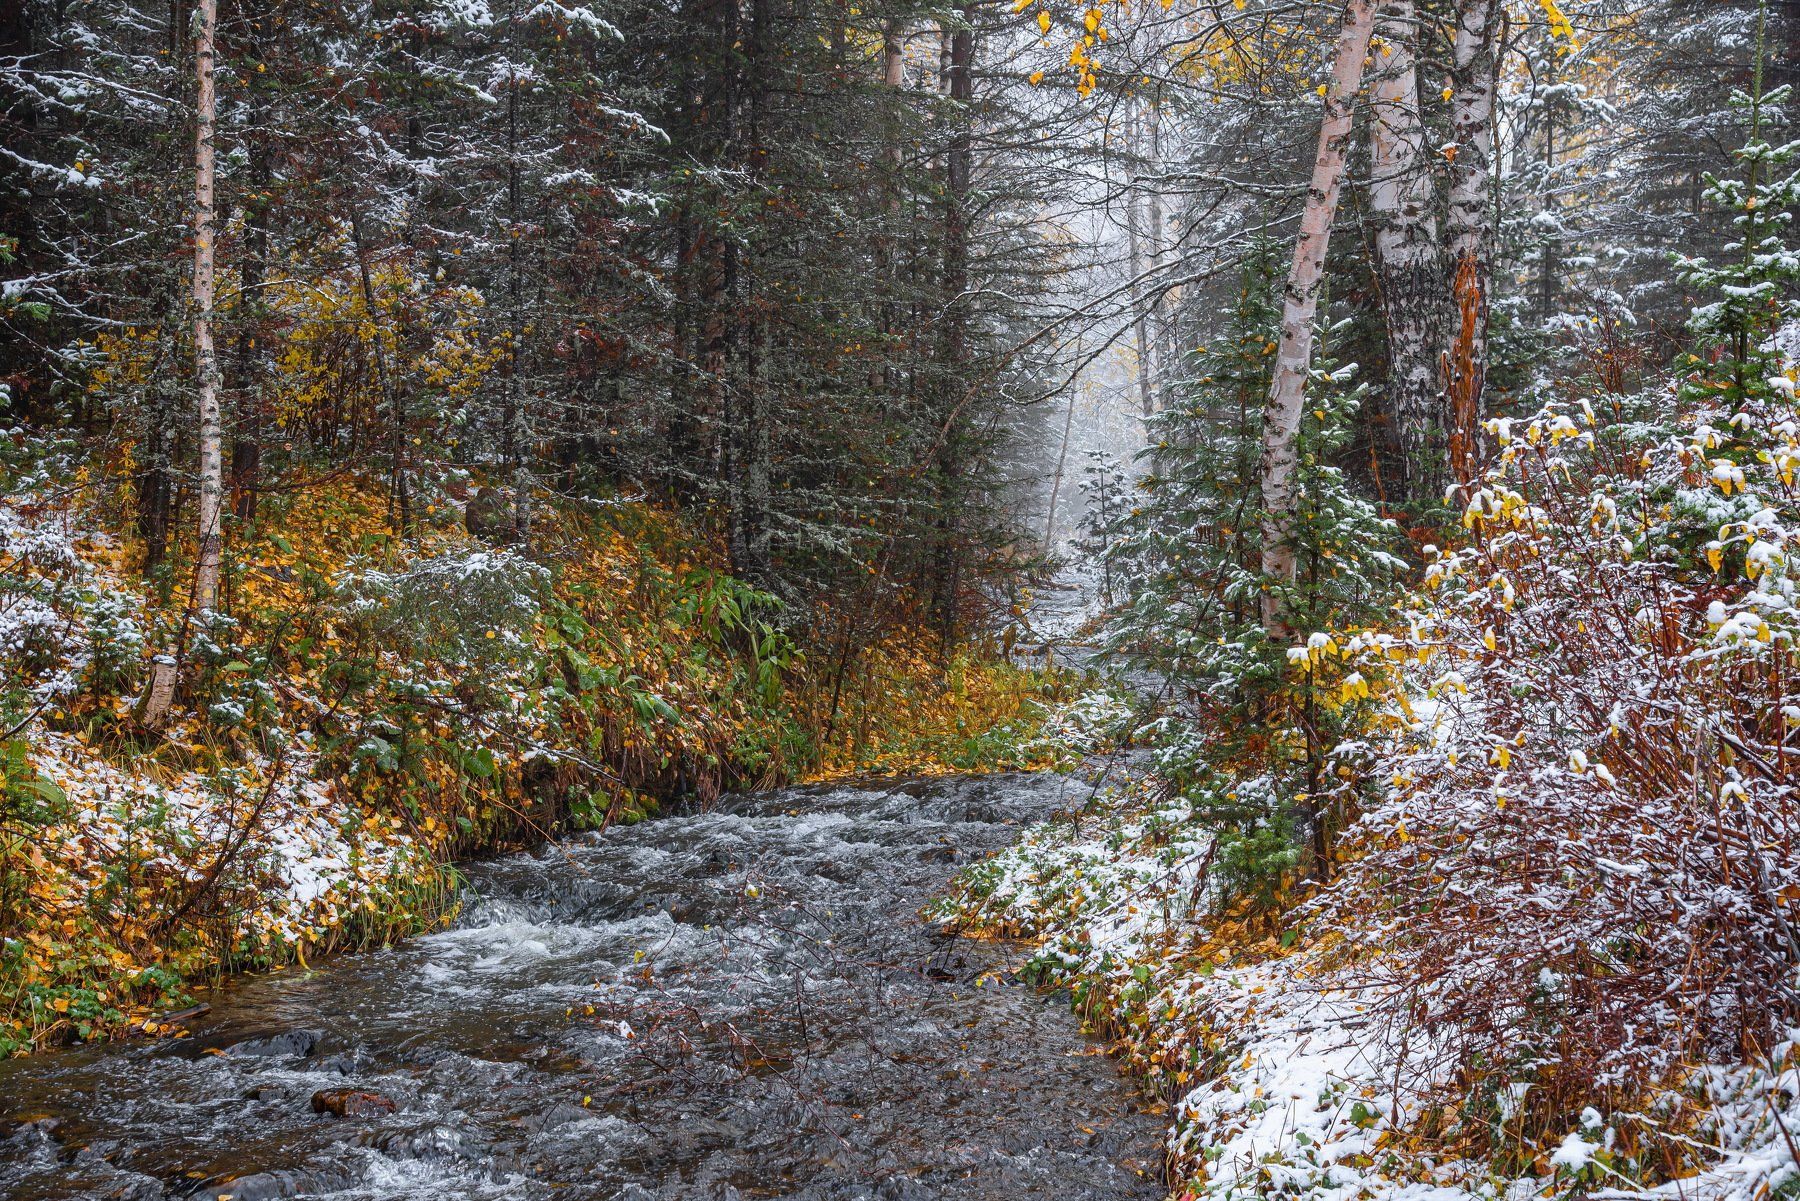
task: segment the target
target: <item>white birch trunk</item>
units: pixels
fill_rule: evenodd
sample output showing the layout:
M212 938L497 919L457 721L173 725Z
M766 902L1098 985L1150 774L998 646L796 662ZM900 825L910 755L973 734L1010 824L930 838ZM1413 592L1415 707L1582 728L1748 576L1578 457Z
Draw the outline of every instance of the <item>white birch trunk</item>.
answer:
M1181 287L1159 280L1159 290L1151 299L1149 306L1149 332L1156 351L1154 360L1158 366L1156 408L1163 407L1168 380L1168 365L1179 362L1179 353L1170 345L1171 323L1164 316L1165 310L1179 304ZM1153 265L1160 266L1163 259L1165 234L1164 203L1161 194L1162 161L1160 131L1160 103L1153 98L1148 105L1148 154L1157 171L1157 182L1147 193L1147 236L1149 257Z
M1312 351L1313 327L1327 249L1340 194L1354 102L1361 83L1375 15L1372 0L1346 0L1331 78L1326 87L1319 143L1293 260L1284 294L1282 323L1269 395L1265 406L1260 478L1264 514L1261 523L1261 566L1265 578L1262 606L1263 625L1272 638L1286 638L1291 632L1282 617L1282 593L1295 577L1296 558L1292 542L1295 499L1296 437Z
M1372 58L1376 73L1371 82L1371 206L1375 259L1387 336L1389 413L1395 423L1408 493L1415 501L1436 492L1444 472L1446 418L1438 359L1440 353L1443 273L1432 183L1426 152L1415 48L1419 28L1415 0L1383 0L1375 31L1381 50Z
M885 26L883 32L884 80L888 88L898 89L903 85L904 77L906 33L903 23L891 20Z
M193 332L198 390L199 454L198 493L198 547L193 604L202 615L217 609L222 546L221 518L223 503L222 438L219 393L220 384L214 332L215 267L215 176L217 109L214 83L217 0L198 0L195 12L197 85L194 196Z

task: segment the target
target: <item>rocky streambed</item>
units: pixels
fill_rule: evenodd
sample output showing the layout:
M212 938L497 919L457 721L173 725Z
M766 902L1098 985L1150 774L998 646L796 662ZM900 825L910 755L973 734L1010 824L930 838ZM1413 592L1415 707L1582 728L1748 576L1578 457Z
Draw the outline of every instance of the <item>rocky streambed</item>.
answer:
M72 1198L288 1198L899 1199L1047 1197L1065 1201L1156 1197L1161 1125L1060 1005L1016 982L1017 948L940 938L916 914L962 862L1010 843L1025 825L1083 797L1083 783L1053 776L1009 776L766 792L475 866L472 898L454 927L394 949L238 981L217 992L187 1038L69 1050L0 1065L0 1196L26 1201Z

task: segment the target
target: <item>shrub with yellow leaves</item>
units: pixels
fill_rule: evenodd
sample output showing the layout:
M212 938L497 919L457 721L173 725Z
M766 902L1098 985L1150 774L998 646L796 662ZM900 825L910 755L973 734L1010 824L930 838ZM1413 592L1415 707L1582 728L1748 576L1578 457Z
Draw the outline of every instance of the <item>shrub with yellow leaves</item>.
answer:
M1317 900L1313 911L1427 1047L1439 1078L1458 1082L1459 1134L1484 1145L1498 1127L1480 1097L1524 1095L1507 1137L1561 1137L1581 1108L1623 1109L1649 1089L1679 1083L1688 1065L1774 1045L1800 1014L1791 979L1800 962L1800 803L1794 686L1800 620L1791 565L1800 551L1800 499L1791 468L1799 412L1779 388L1729 414L1698 413L1687 432L1644 445L1635 425L1601 422L1587 402L1550 406L1527 419L1489 422L1496 456L1464 506L1468 545L1437 555L1397 616L1400 632L1363 635L1355 654L1380 664L1388 705L1375 775L1386 781L1383 797L1351 832L1347 877ZM1700 565L1694 554L1694 514L1721 521Z

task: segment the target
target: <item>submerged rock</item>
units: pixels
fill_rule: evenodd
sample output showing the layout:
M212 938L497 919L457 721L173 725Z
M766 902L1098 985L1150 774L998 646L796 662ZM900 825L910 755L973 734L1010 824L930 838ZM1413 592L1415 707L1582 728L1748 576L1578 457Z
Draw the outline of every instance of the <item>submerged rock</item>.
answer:
M221 1184L210 1185L199 1197L207 1201L276 1201L283 1198L295 1198L341 1189L355 1182L353 1174L275 1170L241 1176Z
M326 1089L315 1092L311 1098L311 1107L315 1113L330 1113L338 1117L353 1117L392 1113L398 1108L393 1100L383 1095L372 1091L352 1089Z
M306 1029L297 1029L264 1036L253 1037L225 1047L224 1054L234 1058L306 1058L312 1054L321 1039L320 1032Z

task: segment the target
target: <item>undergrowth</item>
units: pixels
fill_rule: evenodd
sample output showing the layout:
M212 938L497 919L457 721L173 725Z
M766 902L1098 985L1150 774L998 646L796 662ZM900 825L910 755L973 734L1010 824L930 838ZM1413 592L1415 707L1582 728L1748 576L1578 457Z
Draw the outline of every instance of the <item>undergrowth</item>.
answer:
M190 986L220 974L387 942L443 923L457 907L456 859L578 828L642 819L673 800L708 801L724 790L863 772L973 771L1052 764L1066 753L1041 740L1046 714L1076 697L1076 681L967 652L943 667L920 649L927 637L894 628L829 684L809 665L806 628L779 601L724 572L714 545L667 511L638 502L540 504L530 554L469 535L463 513L481 481L451 474L424 489L411 539L392 537L383 490L348 477L267 496L230 541L223 617L204 625L189 613L182 571L171 565L150 573L111 480L122 465L88 458L55 435L18 430L0 453L0 732L0 1053L160 1026L156 1013L184 1003ZM174 660L179 686L166 721L147 714L158 660Z
M1462 533L1377 625L1311 634L1288 653L1289 700L1264 699L1271 727L1253 740L1166 717L1147 773L964 873L936 916L959 927L1041 940L1034 978L1069 988L1083 1014L1175 1109L1171 1171L1193 1196L1569 1196L1681 1186L1692 1195L1756 1198L1800 1179L1787 1139L1800 1114L1794 1072L1800 884L1793 743L1800 448L1789 368L1777 362L1754 394L1716 398L1700 370L1680 385L1694 404L1674 430L1643 421L1656 396L1553 402L1529 418L1490 422L1491 466L1467 493ZM1294 697L1328 709L1339 734L1301 799L1337 834L1316 859L1271 776L1308 712ZM1235 867L1227 857L1264 840L1289 854Z

